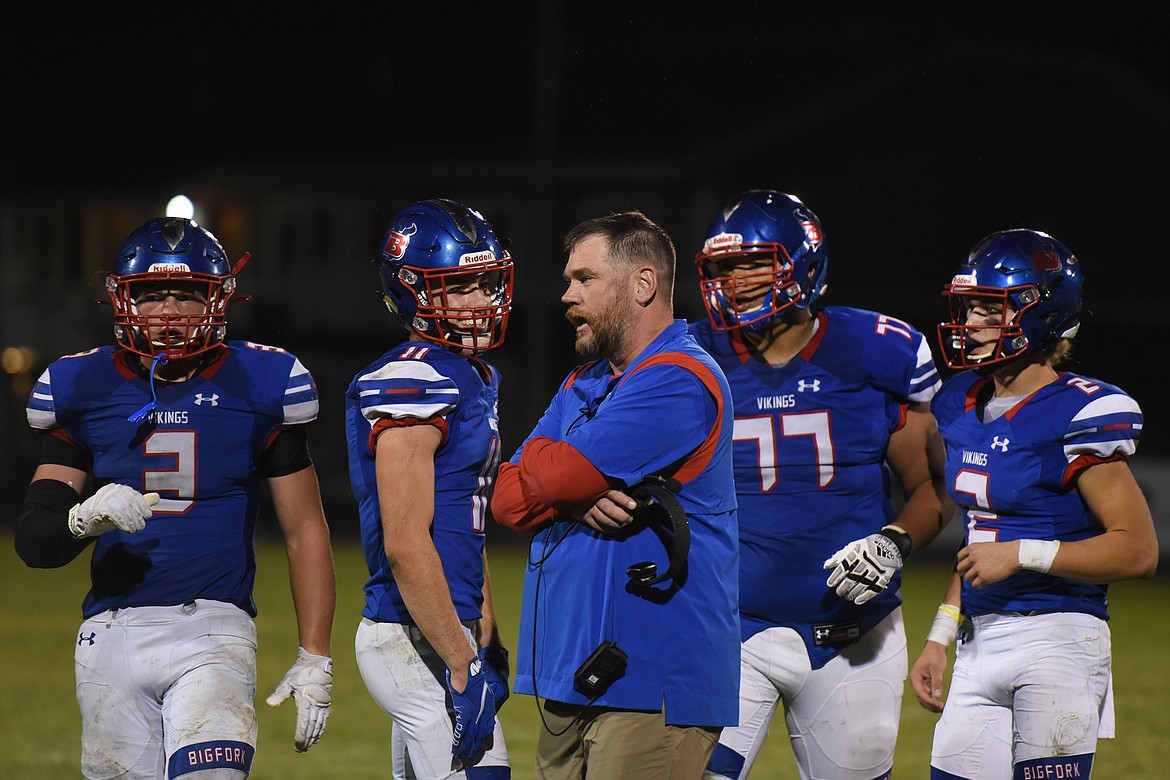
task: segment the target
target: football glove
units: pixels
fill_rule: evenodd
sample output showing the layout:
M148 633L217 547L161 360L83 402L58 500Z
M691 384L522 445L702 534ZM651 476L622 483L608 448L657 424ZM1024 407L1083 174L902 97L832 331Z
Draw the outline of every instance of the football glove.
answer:
M491 688L481 658L477 655L469 662L467 684L462 692L455 691L450 685L450 669L446 672L448 688L456 714L452 742L452 754L465 762L474 760L482 751L485 743L491 738L494 729L496 708Z
M111 483L101 487L89 498L69 509L68 528L75 538L95 537L116 529L129 533L137 532L145 527L145 520L152 516L152 506L159 501L159 493L142 494L127 485Z
M479 649L478 653L489 688L494 698L495 710L497 714L509 696L509 655L507 649L500 645L493 645Z
M273 692L266 700L269 706L278 706L292 694L297 708L297 722L294 737L294 747L299 752L305 752L317 742L324 732L330 711L332 680L332 662L330 657L310 653L303 648L298 648L297 659Z
M910 548L910 537L895 526L885 526L881 532L849 543L824 562L823 569L833 569L826 582L827 586L834 589L837 595L859 605L864 604L886 589L895 573L902 568L904 553L908 553Z

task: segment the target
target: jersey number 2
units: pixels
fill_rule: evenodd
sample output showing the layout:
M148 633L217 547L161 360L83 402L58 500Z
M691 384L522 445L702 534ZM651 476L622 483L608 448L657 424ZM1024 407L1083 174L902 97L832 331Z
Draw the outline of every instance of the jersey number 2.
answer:
M999 531L994 525L999 518L998 514L990 511L988 486L989 476L985 473L963 469L956 474L954 488L955 493L969 495L977 509L967 509L968 543L997 541Z

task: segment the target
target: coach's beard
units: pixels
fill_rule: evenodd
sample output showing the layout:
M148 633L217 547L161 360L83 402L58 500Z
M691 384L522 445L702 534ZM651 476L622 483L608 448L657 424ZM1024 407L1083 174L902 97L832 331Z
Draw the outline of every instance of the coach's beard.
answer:
M612 306L595 315L586 315L571 307L566 313L566 318L575 327L585 324L589 329L588 335L577 333L575 348L579 354L590 359L616 355L625 336L625 322L620 312L616 311L617 307Z

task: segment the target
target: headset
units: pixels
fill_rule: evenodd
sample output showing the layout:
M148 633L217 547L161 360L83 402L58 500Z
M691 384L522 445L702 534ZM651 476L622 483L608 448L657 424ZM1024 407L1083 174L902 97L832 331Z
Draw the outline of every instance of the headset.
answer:
M632 585L638 588L650 588L668 580L677 580L685 569L690 545L690 531L687 516L675 494L681 490L681 484L676 478L652 475L624 491L640 505L632 513L637 517L645 517L649 525L669 549L669 563L666 571L661 574L657 574L658 565L651 561L640 562L627 567L627 574ZM661 521L663 513L669 522L670 530L669 535Z

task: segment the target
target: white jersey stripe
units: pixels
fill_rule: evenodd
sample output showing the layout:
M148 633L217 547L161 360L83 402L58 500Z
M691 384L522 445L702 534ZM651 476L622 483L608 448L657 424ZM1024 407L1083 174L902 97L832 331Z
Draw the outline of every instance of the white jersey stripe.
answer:
M1066 458L1070 463L1079 457L1085 455L1101 458L1108 458L1115 455L1132 456L1136 451L1136 442L1131 439L1116 439L1106 441L1094 442L1081 440L1075 444L1065 445L1063 449Z
M31 427L40 430L47 430L57 426L57 422L54 411L41 411L30 409L26 409L26 417Z
M374 382L394 379L399 380L418 380L434 382L448 382L448 378L441 374L432 366L424 362L415 360L399 360L387 364L374 371L359 377L359 382Z
M1130 396L1118 394L1110 394L1100 398L1092 400L1079 410L1072 418L1073 422L1082 421L1119 413L1140 414L1140 407Z
M447 414L454 408L452 404L444 403L424 404L420 403L411 405L393 404L386 404L366 407L362 409L363 414L372 425L380 418L399 419L411 418L418 419L426 419Z
M318 415L319 405L317 399L295 404L288 404L284 406L284 422L287 424L300 424L309 422L315 419Z

